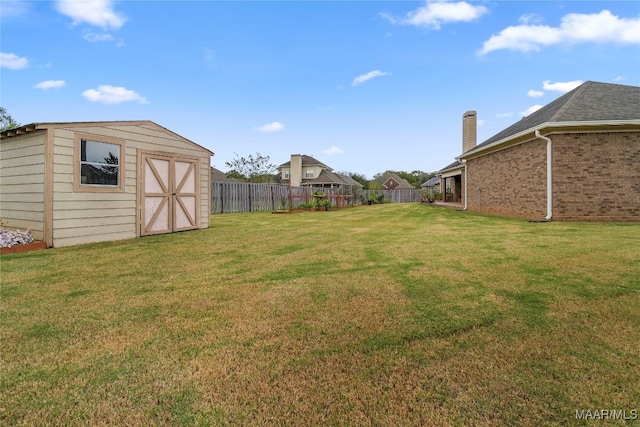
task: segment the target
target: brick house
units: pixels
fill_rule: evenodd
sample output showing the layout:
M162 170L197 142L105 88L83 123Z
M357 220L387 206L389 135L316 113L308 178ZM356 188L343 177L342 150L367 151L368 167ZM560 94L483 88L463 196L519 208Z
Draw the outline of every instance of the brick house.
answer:
M455 162L440 171L441 179L453 181L454 195L459 184L461 202L467 210L538 220L597 221L640 221L640 87L594 82L588 81L476 146L470 138Z
M388 171L373 180L385 190L415 189L407 180L402 178L393 172Z

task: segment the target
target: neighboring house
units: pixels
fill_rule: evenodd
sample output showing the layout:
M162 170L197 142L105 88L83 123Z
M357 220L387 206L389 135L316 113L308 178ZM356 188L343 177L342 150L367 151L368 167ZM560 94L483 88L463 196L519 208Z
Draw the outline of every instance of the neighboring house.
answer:
M640 87L601 83L588 81L476 146L466 145L456 162L441 170L440 177L460 185L460 200L466 209L536 220L640 221Z
M295 187L308 186L328 188L339 188L348 185L362 187L361 184L347 176L336 173L328 166L308 155L292 154L290 161L280 165L278 169L282 183L286 184L290 184Z
M337 176L343 180L345 184L349 185L356 188L363 189L364 187L361 183L357 181L350 176L344 174L336 173Z
M226 173L214 167L211 167L211 182L245 182L237 178L231 178L227 177Z
M45 241L48 248L85 243L131 238L140 236L209 227L210 209L210 160L212 152L150 121L113 121L109 122L34 123L0 133L0 168L2 175L0 186L0 217L5 225L12 228L31 229L36 239Z
M433 177L422 184L421 183L421 188L425 190L426 190L429 195L433 195L435 193L439 193L441 192L440 188L440 184L441 180L439 176L435 176Z
M396 173L388 171L373 180L385 190L413 189L414 188L409 182L402 178L397 175Z

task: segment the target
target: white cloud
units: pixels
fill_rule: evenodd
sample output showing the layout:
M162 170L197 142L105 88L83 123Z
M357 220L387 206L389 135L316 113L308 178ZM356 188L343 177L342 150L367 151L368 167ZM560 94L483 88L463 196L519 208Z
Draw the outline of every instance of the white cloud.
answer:
M126 18L113 10L113 5L111 0L57 0L57 10L62 14L69 17L73 20L73 24L76 25L83 23L99 27L117 30L126 22Z
M352 86L356 86L369 80L373 78L388 75L388 73L387 72L383 72L379 70L375 70L368 73L359 76L355 78L352 82Z
M269 123L257 128L258 131L267 133L269 132L273 132L280 131L284 129L284 125L282 123L275 121L276 122Z
M525 52L532 51L539 51L542 46L561 44L569 45L589 42L600 43L640 44L640 18L620 18L606 9L597 14L580 14L574 13L566 15L562 18L559 28L536 24L534 25L525 24L514 26L510 26L501 31L498 35L494 35L484 42L479 54L483 55L495 50L506 49Z
M543 82L543 89L550 91L557 91L565 93L570 91L574 89L584 83L582 80L578 80L565 82L560 82L552 83L548 80Z
M536 105L538 104L531 106L524 111L519 113L521 117L526 117L543 107L542 105Z
M508 112L504 113L497 113L496 116L498 118L507 118L512 116L513 114L513 112Z
M380 14L386 19L395 24L413 25L419 27L423 27L435 30L439 30L443 24L454 22L470 22L489 12L487 8L481 5L475 6L463 1L458 2L440 1L426 1L425 5L407 14L405 18L397 18L387 14Z
M47 81L43 81L35 85L34 88L45 90L62 87L66 85L66 82L63 80L49 80Z
M118 104L123 102L136 101L143 105L149 102L146 99L134 91L121 87L116 87L109 85L102 85L95 89L91 89L85 90L81 95L92 102L99 102L107 104Z
M339 154L343 153L343 150L335 146L332 146L328 149L324 150L324 153L330 155Z
M542 18L539 14L533 13L529 13L531 14L527 14L523 15L518 19L520 23L525 25L534 24L538 24L542 22Z
M28 59L24 57L20 57L17 55L12 53L8 53L0 52L0 68L7 68L13 70L19 70L25 68L29 65Z
M0 3L0 14L3 18L14 17L18 17L26 15L30 11L31 6L27 1L2 0Z
M88 41L91 42L103 42L114 41L115 39L111 34L105 33L100 34L89 31L85 31L83 34L83 38Z
M527 94L528 94L529 97L542 97L544 94L544 92L542 91L533 90L529 90Z
M481 119L477 119L477 123L476 121L477 126L483 126L485 124L485 120Z
M614 78L613 81L617 82L624 81L625 79L625 78L621 76L618 76Z

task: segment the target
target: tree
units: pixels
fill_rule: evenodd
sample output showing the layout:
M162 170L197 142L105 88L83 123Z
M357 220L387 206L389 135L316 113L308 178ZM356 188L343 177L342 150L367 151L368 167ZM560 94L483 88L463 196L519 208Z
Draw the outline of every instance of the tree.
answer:
M6 130L16 128L20 126L20 124L14 121L14 120L10 114L8 113L4 107L0 107L0 132L2 132Z
M255 156L250 154L248 157L241 157L236 153L234 153L235 157L232 161L225 162L226 166L231 169L227 174L227 177L230 177L243 179L249 182L268 182L272 180L277 170L277 166L269 162L269 156L264 156L257 152Z
M348 175L353 179L359 183L365 188L366 188L369 182L365 175L357 173L351 173L351 171Z

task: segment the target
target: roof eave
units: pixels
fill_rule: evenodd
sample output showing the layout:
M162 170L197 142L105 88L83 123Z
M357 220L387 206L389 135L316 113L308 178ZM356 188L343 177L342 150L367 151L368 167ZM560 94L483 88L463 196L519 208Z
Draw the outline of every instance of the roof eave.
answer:
M496 148L522 138L530 134L535 134L535 130L542 131L556 128L579 127L614 126L640 126L640 119L634 119L632 120L584 121L558 122L547 122L530 128L482 147L478 147L470 150L456 157L456 160L462 161L481 156L485 153L495 151Z

